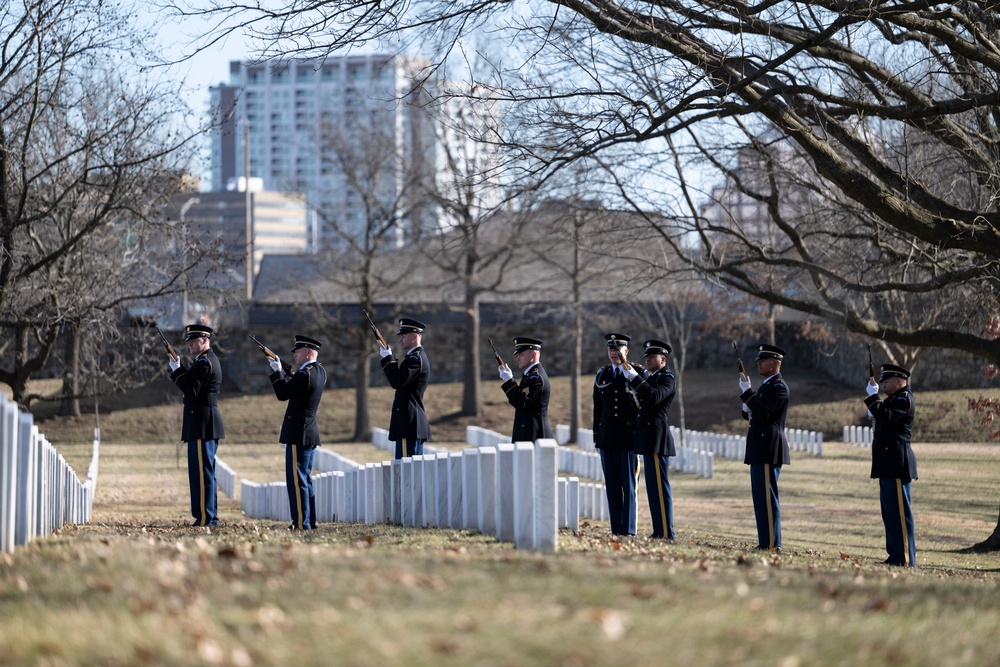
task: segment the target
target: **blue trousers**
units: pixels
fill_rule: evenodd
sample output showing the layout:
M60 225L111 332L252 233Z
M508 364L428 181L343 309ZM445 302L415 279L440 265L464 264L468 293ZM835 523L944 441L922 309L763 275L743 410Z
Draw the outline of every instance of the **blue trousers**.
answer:
M633 452L609 450L600 450L610 515L611 531L613 535L636 535L636 483L638 463L637 455Z
M758 547L765 548L781 548L780 505L778 487L778 479L780 472L780 468L769 464L750 464L750 471L752 496L758 536Z
M910 482L891 478L879 479L881 513L886 532L886 549L888 556L886 563L915 567L915 537L914 520L911 507Z
M411 441L409 439L399 440L395 441L395 459L400 459L404 458L404 442L405 444L405 456L410 457L423 454L423 447L424 441L418 438Z
M216 459L218 440L203 440L199 439L187 442L187 455L192 514L194 518L193 526L214 526L218 524L217 501L217 485L215 473Z
M305 448L300 445L288 444L285 449L285 461L286 485L289 501L293 529L311 530L316 528L316 509L315 492L311 475L312 464L316 448Z
M654 454L647 454L642 457L647 497L651 514L653 531L651 537L675 539L672 510L672 497L668 474L668 457Z

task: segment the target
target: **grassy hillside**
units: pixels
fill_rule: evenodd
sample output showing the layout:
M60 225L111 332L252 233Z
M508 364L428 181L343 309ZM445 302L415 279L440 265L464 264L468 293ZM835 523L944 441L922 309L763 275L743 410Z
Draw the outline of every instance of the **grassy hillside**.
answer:
M919 666L1000 664L997 555L964 553L963 548L988 534L996 520L997 455L992 447L977 445L916 445L922 473L913 490L919 568L912 570L885 567L877 485L867 477L868 451L830 443L822 458L799 456L782 474L784 553L776 557L747 550L756 541L745 465L719 460L712 480L672 474L678 542L667 544L642 538L650 522L640 501L640 538L613 540L606 522L586 522L577 534L562 530L555 555L518 551L487 536L462 530L420 530L381 525L323 524L312 534L289 533L284 523L243 518L235 500L221 499L222 527L212 530L188 527L186 472L174 445L104 445L93 521L0 557L0 664L205 665L394 665L447 667L474 665L752 665L767 666L902 665ZM260 481L281 478L281 451L276 445L226 445L222 455L243 476ZM358 461L385 455L368 444L336 446ZM74 464L90 456L87 444L60 448Z
M179 391L165 378L127 396L100 399L98 421L89 400L83 407L90 413L78 419L53 417L56 406L37 404L33 411L44 433L53 442L85 442L91 438L96 420L100 423L103 440L110 442L173 443L179 437L181 412ZM823 432L826 440L840 440L844 424L866 424L863 389L845 387L822 377L789 374L788 379L792 397L787 426ZM688 371L682 386L686 427L698 430L744 432L746 425L740 420L736 374L720 371ZM475 418L459 417L462 386L456 383L430 385L424 398L436 442L464 442L466 425L475 424L504 433L509 430L513 413L496 381L483 383L484 414ZM920 442L985 442L985 432L967 408L968 399L984 393L979 389L938 392L918 392L914 440ZM251 396L236 395L224 396L220 404L229 440L248 443L274 443L285 406L268 393ZM355 394L353 389L327 389L321 405L322 436L327 443L348 441L354 431ZM552 377L552 398L549 411L550 424L569 424L570 414L568 377ZM370 389L371 426L387 427L393 390L382 387ZM583 377L582 426L589 427L592 414L591 391L592 377ZM672 424L680 424L680 400L676 400L670 414ZM1000 396L1000 389L988 393Z
M312 534L289 533L284 523L244 518L237 499L220 498L222 527L210 530L189 527L186 466L178 439L180 408L174 388L165 382L101 408L102 448L94 517L90 525L71 527L0 558L0 664L213 665L342 665L403 664L416 667L548 665L906 665L919 666L1000 664L1000 645L992 634L1000 623L998 555L967 553L967 547L987 536L996 524L1000 449L970 442L978 432L965 410L964 393L918 394L919 479L913 486L919 567L914 570L884 567L884 537L868 450L836 443L843 422L863 416L859 392L793 376L791 426L829 431L822 458L797 454L781 476L784 553L778 556L748 550L756 541L746 465L718 459L712 480L672 473L677 543L647 540L649 517L640 480L639 538L612 539L606 522L585 522L579 532L560 531L557 554L523 553L478 533L461 530L417 530L383 525L323 524ZM222 406L229 431L220 454L245 480L271 481L283 478L283 452L274 443L284 405L267 396L226 396ZM735 378L728 374L694 374L688 378L689 418L701 428L721 425L733 411ZM355 461L385 460L387 453L370 445L342 443L353 427L353 392L333 389L323 398L323 423L328 444ZM77 471L87 468L94 415L78 419L46 418L40 426ZM457 419L459 386L435 384L427 392L438 442L463 439L465 419ZM498 387L486 384L486 415L475 422L506 431L511 413ZM554 380L553 423L568 419L566 379ZM380 388L372 396L373 424L384 424L392 394ZM964 444L932 444L931 436L946 437Z

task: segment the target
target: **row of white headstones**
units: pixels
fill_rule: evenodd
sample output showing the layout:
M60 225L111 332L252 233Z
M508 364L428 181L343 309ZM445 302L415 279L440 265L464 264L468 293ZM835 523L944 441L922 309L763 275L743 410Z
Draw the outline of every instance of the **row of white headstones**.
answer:
M91 518L98 471L100 437L99 430L95 429L92 455L86 478L82 481L54 446L41 434L30 413L23 412L0 391L0 552L8 552L39 537L46 536L68 524L87 523Z
M463 529L493 535L520 548L548 551L557 549L559 528L577 530L582 519L607 520L608 508L599 453L593 449L593 433L588 429L577 430L577 447L562 447L569 439L569 426L558 425L555 438L528 443L511 443L505 435L470 425L467 430L467 448L452 452L426 445L422 456L362 465L321 447L314 461L318 520L393 524L406 526ZM0 392L0 551L7 551L70 523L86 523L91 517L98 470L100 435L95 429L92 457L87 476L82 482L61 455L39 432L30 413L22 412ZM679 454L670 460L672 470L711 479L715 456L742 460L746 437L726 434L686 431L671 427ZM290 520L285 482L258 483L240 480L241 508L248 517ZM792 450L822 455L822 433L790 429L785 431ZM239 476L220 459L218 466L219 488L233 498ZM374 429L371 443L390 452L392 445L384 429ZM865 433L851 433L852 441L864 440Z
M386 523L411 527L462 529L493 535L500 541L513 542L516 548L550 551L557 550L559 528L577 530L582 519L607 520L608 508L599 453L594 450L591 430L579 429L577 448L559 444L568 440L569 428L561 425L556 428L556 439L513 443L503 434L473 426L467 428L466 448L451 452L426 445L422 455L384 462L360 464L327 449L319 448L313 462L318 522ZM677 447L678 455L669 459L673 470L711 479L715 455L742 459L746 437L688 431L683 436L689 444ZM287 521L291 519L285 482L256 483L244 479L239 482L242 511L249 517ZM218 464L219 488L234 496L238 477L223 461ZM393 446L384 429L374 429L371 443L390 452ZM797 439L804 445L794 447L821 454L822 436ZM674 427L675 441L681 438L680 432Z

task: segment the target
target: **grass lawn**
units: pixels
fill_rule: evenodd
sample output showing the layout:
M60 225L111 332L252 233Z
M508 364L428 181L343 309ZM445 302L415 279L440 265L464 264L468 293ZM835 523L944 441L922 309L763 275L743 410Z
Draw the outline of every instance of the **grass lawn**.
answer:
M822 458L797 454L781 476L784 552L780 557L747 550L756 543L746 465L717 459L712 480L672 474L677 542L611 539L607 523L587 522L577 534L562 530L556 554L521 552L475 532L324 523L313 534L289 534L284 523L245 519L236 499L220 498L223 526L214 530L190 528L186 471L175 441L178 407L139 406L102 416L102 452L94 519L0 557L0 664L201 665L693 665L1000 665L1000 644L992 633L1000 624L1000 554L971 554L964 549L987 536L997 521L1000 451L993 444L916 442L920 476L913 486L919 568L912 570L882 566L884 538L868 450L827 441ZM272 399L228 397L222 411L233 434L224 441L219 454L242 476L257 481L282 479L282 450L273 442L283 407ZM52 419L41 426L77 471L85 471L91 449L85 417L80 424ZM329 437L329 446L357 461L384 460L384 450ZM330 415L350 415L354 407L331 391ZM648 533L649 520L641 487L639 535ZM495 402L495 423L509 423L509 406ZM839 399L827 407L813 403L816 414L840 414Z

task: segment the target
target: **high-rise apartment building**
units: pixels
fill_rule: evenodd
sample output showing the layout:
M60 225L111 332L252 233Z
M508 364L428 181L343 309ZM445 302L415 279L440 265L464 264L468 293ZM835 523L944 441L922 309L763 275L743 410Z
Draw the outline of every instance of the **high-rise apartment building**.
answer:
M368 225L396 221L401 236L418 236L439 226L437 208L425 195L431 181L436 181L444 162L440 143L445 136L425 107L429 93L422 82L430 62L420 58L392 55L362 55L328 59L230 63L230 83L211 88L213 106L220 118L211 146L212 189L219 192L247 173L263 181L264 190L303 193L316 221L311 237L313 245L338 245L346 235L359 236Z

